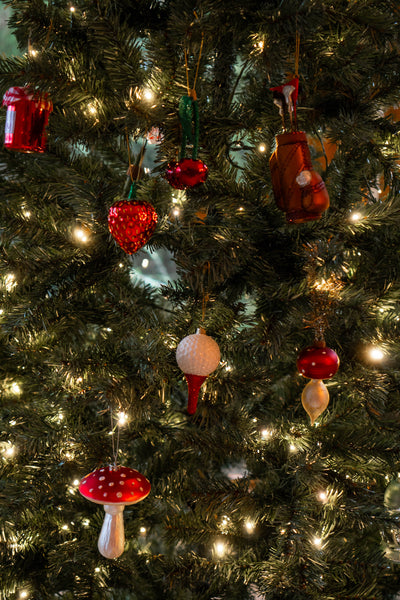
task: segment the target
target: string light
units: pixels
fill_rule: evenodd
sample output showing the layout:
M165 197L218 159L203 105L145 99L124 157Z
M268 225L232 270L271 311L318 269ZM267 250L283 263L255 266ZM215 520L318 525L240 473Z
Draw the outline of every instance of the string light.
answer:
M289 450L292 452L296 452L297 451L297 447L293 444L290 444L289 446Z
M61 529L65 531L69 530L68 524L67 526L66 524L62 526Z
M221 522L221 526L224 527L226 527L228 524L230 520L229 517L225 516L224 516Z
M4 312L4 310L2 309L0 309L0 314L3 314Z
M378 362L382 360L385 356L384 352L378 347L373 347L369 349L369 356L371 360Z
M141 528L140 526L139 532L140 530L140 534L145 535L147 531L145 527L143 525Z
M78 486L80 482L78 479L76 479L73 481L73 485L75 486Z
M11 273L7 275L4 280L5 286L7 291L10 291L16 286L15 275Z
M124 267L124 264L123 263L119 263L119 267L122 268Z
M19 385L15 382L11 385L10 389L11 393L17 395L21 394L21 389Z
M248 533L253 533L255 528L255 524L254 522L250 520L246 520L245 525L244 523L245 528Z
M85 527L89 527L90 523L90 520L87 518L86 518L82 520L82 525Z
M74 229L74 235L76 239L82 242L87 242L88 240L87 232L83 229L78 227Z
M258 147L259 152L264 153L266 151L266 147L265 144L261 143Z
M322 543L322 538L316 537L314 537L313 540L313 544L318 547L321 547Z
M266 439L272 436L272 431L268 429L264 429L261 431L261 435L263 439Z
M31 212L27 210L25 211L23 211L23 215L27 218L30 218L31 214Z
M146 258L142 260L142 268L146 269L149 265L149 260Z
M177 216L175 217L179 216L180 212L179 208L174 208L173 212L172 210L174 216Z
M69 9L71 13L74 13L76 9L75 8L74 6L70 6L70 9Z
M154 97L154 95L153 91L148 88L145 88L143 91L143 96L145 100L149 101L153 101Z
M326 492L322 491L320 493L319 491L318 498L323 502L325 502L326 501L328 497Z
M123 426L127 424L128 420L128 415L124 412L119 412L118 415L118 424L119 426Z
M223 557L226 552L226 546L223 542L219 541L214 544L214 548L215 554L219 557Z
M100 572L100 567L97 567L93 570L97 573Z
M33 57L37 56L38 52L38 51L32 48L30 49L29 50L29 55Z
M94 104L90 103L87 106L87 108L90 114L95 115L97 114L97 110Z
M23 599L28 597L28 592L23 590L23 591L20 592L19 596L22 600Z
M9 445L11 446L8 446L4 452L4 453L6 457L11 458L15 455L16 450L15 446Z
M351 221L355 222L359 221L362 217L361 213L356 212L352 212L349 217Z

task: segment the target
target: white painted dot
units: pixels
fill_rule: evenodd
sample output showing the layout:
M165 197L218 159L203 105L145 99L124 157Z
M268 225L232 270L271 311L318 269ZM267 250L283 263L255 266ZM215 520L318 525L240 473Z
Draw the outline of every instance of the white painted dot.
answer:
M94 488L91 488L89 491L91 494L94 490Z
M85 478L82 482L82 484L86 484L86 480Z
M126 474L125 473L121 473L121 477L124 478L126 478Z
M333 373L331 373L330 372L329 377L332 377L333 375Z
M99 479L99 481L104 481L105 480L105 476L101 476Z
M103 468L99 470L101 471L99 472L104 472L104 468Z
M115 483L111 482L108 484L110 487L114 486L114 484Z
M323 352L322 350L322 354L326 354L326 353L325 349Z
M314 366L317 364L314 362L312 362L311 365Z
M122 496L122 493L120 492L119 492L115 495L119 498L123 497Z
M143 487L140 487L140 491L143 492Z
M141 478L138 477L137 480L139 482L141 482Z
M302 369L302 373L305 373L305 369Z
M103 487L104 486L100 485L99 484L98 489L102 489Z
M103 497L107 497L107 493L105 492L103 495Z
M119 485L124 485L124 481L119 481Z

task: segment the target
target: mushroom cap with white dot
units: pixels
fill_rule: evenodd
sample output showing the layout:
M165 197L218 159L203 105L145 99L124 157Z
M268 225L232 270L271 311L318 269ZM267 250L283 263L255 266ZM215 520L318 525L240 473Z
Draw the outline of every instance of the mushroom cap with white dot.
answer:
M124 505L134 504L142 500L149 494L151 487L150 483L142 474L135 470L128 467L120 466L110 466L108 467L94 470L82 479L79 488L80 493L89 500L95 503L111 505L115 504ZM102 489L107 486L107 493Z

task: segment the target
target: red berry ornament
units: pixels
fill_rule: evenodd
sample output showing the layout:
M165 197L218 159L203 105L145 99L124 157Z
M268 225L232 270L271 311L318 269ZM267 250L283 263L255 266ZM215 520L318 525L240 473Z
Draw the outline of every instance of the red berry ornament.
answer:
M144 201L136 201L122 200L114 203L109 209L108 222L110 233L123 250L128 254L132 254L136 252L149 241L156 227L158 216L152 205Z
M339 367L339 359L336 353L331 349L325 346L321 347L317 346L310 346L302 350L297 359L297 368L300 374L308 378L315 379L328 379L335 375Z
M89 500L95 503L104 505L105 516L98 542L98 550L105 558L116 558L123 553L125 540L123 518L123 511L125 506L134 504L142 500L149 494L151 486L148 480L139 472L128 467L120 466L107 466L93 471L82 479L79 486L80 493Z

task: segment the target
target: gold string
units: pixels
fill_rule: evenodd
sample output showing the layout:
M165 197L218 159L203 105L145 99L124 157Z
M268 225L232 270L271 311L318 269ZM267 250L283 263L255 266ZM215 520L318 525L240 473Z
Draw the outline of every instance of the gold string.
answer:
M299 68L299 64L300 44L300 35L296 28L296 32L295 51L295 77L298 77Z
M128 157L129 169L129 173L132 183L134 182L132 170L131 156L130 151L129 135L127 131L126 132L126 140Z
M189 70L188 61L187 50L185 46L184 50L185 62L186 75L187 91L188 96L190 96L189 74Z
M195 76L193 87L193 91L195 91L199 70L202 52L203 48L204 40L204 33L202 32L201 44L200 45L199 55L197 63L196 71Z

